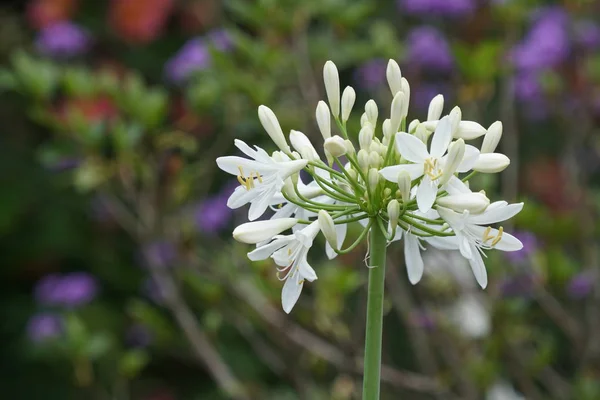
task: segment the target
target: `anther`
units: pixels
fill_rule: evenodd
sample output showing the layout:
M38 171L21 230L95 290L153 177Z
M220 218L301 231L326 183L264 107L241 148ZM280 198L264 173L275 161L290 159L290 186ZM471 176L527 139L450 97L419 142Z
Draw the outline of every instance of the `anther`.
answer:
M498 234L494 240L492 241L491 246L494 246L501 240L503 232L503 227L499 227L498 232Z

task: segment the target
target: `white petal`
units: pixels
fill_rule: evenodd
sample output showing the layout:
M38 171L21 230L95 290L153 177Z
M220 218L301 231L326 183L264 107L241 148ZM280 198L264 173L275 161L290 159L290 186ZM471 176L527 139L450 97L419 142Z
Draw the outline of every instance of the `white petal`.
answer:
M454 227L461 223L461 219L463 218L463 215L456 212L452 210L442 207L437 207L437 210L441 218L445 220L449 225Z
M465 153L462 161L457 168L457 172L467 172L473 168L479 158L480 154L479 150L475 147L471 145L465 145Z
M469 260L470 265L476 279L479 285L484 289L486 288L488 281L487 277L487 273L481 254L477 250L474 245L471 245L472 249L471 248L472 256Z
M449 181L444 185L444 189L451 195L465 194L472 193L468 186L461 180L455 176L454 176L449 179Z
M438 189L436 184L432 182L429 176L425 176L419 185L417 192L417 202L419 210L424 213L429 211L433 205L435 201Z
M486 173L495 173L500 172L507 168L510 163L510 159L506 155L498 153L486 153L480 155L472 169L479 172Z
M264 260L271 256L274 252L280 249L289 243L289 242L294 239L286 237L279 237L267 244L259 247L251 252L247 254L248 258L252 261Z
M240 167L244 175L248 176L250 173L255 172L263 173L272 171L274 168L269 165L245 158L236 156L224 156L216 159L217 164L220 169L228 173L236 176L240 174Z
M379 172L385 179L392 182L397 183L399 174L403 170L408 172L412 181L422 176L424 172L424 164L420 164L402 164L383 168Z
M450 143L452 139L451 127L449 119L447 117L443 117L438 123L432 140L430 153L432 157L437 158L441 158L447 150Z
M265 187L260 193L251 203L248 214L248 220L253 221L261 217L269 207L273 197L277 191L277 187Z
M467 237L463 235L460 235L462 236L458 238L459 242L459 249L464 258L471 259L473 256L473 252L477 253L477 249L473 246L472 245Z
M428 155L427 149L424 143L414 136L403 132L396 133L395 141L396 147L399 153L407 160L414 163L424 163L425 159L429 158L429 153Z
M419 282L423 274L424 266L420 251L417 237L408 233L404 238L405 242L404 250L405 252L405 259L408 276L409 280L413 285Z
M512 235L507 233L503 233L501 240L493 247L496 249L509 252L522 250L523 246L522 242L517 238Z
M487 130L482 126L478 123L473 121L466 121L462 120L464 121L460 121L459 126L454 136L457 138L462 138L466 140L471 140L479 137L485 134Z
M303 280L300 280L298 272L296 271L293 276L288 277L282 289L282 307L285 312L289 314L292 309L298 300L302 290L303 284Z
M276 235L290 228L296 224L299 220L292 218L284 218L286 219L268 220L251 222L245 223L235 228L233 232L233 237L238 241L249 244L255 244L272 238Z
M316 273L312 267L311 267L306 260L304 260L300 263L299 268L299 272L301 279L304 279L310 282L311 282L317 279L317 277Z
M432 237L428 237L423 239L434 247L441 250L458 250L459 246L457 236L445 237L434 236Z
M337 242L340 249L341 248L345 239L347 231L347 224L338 224L335 226L337 238ZM334 259L337 255L337 254L329 244L329 242L326 242L326 253L329 259Z
M255 197L259 195L259 192L256 190L248 190L244 187L238 186L230 196L227 202L227 206L232 209L236 209L252 201Z
M468 220L470 223L480 225L487 224L491 224L499 222L504 221L511 218L521 211L523 207L524 203L517 203L508 205L504 204L496 204L500 202L493 202L482 214L470 216Z

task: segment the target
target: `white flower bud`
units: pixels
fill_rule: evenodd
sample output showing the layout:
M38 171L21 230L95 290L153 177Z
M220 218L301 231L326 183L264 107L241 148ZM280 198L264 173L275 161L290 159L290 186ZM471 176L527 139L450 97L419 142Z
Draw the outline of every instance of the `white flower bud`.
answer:
M476 122L472 121L461 121L458 126L458 129L454 133L454 138L462 138L466 140L471 140L479 137L485 134L487 130L483 126Z
M329 213L324 210L320 210L318 214L318 221L319 227L321 231L330 245L334 250L338 250L338 246L337 235L334 222L332 218Z
M404 94L404 99L402 113L402 118L406 117L408 114L409 105L410 101L410 92L411 94L409 82L405 79L407 78L402 77L401 84L402 89L401 89Z
M375 192L379 183L380 176L377 168L373 168L369 169L367 178L369 186L371 190L371 192Z
M359 144L361 149L369 149L371 144L373 141L373 130L371 126L372 125L367 125L360 130L359 135Z
M294 188L294 183L291 177L285 180L282 189L282 193L294 200L298 200L298 197ZM298 174L293 174L296 175Z
M481 148L481 153L493 153L495 150L500 140L502 135L503 127L502 122L496 121L489 127L484 137L483 142Z
M360 122L360 126L363 127L371 124L366 113L364 113L361 115Z
M394 97L391 106L391 116L390 121L391 119L390 127L393 133L395 133L399 131L401 123L403 117L402 112L403 108L403 104L405 100L405 96L403 92L398 92Z
M269 108L261 104L258 109L258 113L259 119L263 127L273 141L283 152L288 153L291 151L286 141L282 130L278 120L273 111Z
M485 153L481 154L472 169L479 172L486 173L495 173L500 172L507 168L510 163L510 159L506 155L499 153Z
M325 140L324 145L324 149L330 154L334 157L339 157L345 155L347 151L344 139L337 135L335 135Z
M411 182L410 174L405 170L401 170L398 176L398 190L401 194L402 200L404 203L408 202L410 198Z
M394 236L397 227L400 214L400 205L398 201L394 199L388 203L387 208L387 212L388 214L390 227L392 228L392 236Z
M255 244L263 241L272 239L276 235L284 231L293 227L299 221L294 218L280 218L282 219L265 220L245 223L235 228L233 234L234 239L243 243L251 244Z
M429 105L427 117L427 121L439 120L442 114L444 103L444 99L443 95L439 94L434 97L431 101Z
M369 167L369 153L367 150L363 150L361 149L357 154L357 158L359 166L360 166L363 173L366 173Z
M319 129L322 135L324 140L331 137L331 128L330 115L330 111L327 105L324 101L319 101L316 110L316 118Z
M341 105L341 118L343 122L347 121L349 117L356 99L356 94L354 90L351 86L347 86L344 90L342 94Z
M340 111L340 88L339 75L336 65L331 61L327 61L324 66L323 73L325 88L331 111L334 117L339 117Z
M417 127L418 127L420 123L421 122L417 119L411 121L408 127L408 133L413 134Z
M383 136L388 138L395 134L397 132L393 132L391 121L390 119L385 119L382 125Z
M371 99L365 105L365 112L367 116L369 122L374 126L376 126L377 121L378 117L378 109L377 105L375 101Z
M346 139L344 142L346 150L346 153L352 155L356 153L356 151L353 144L351 140Z
M354 181L357 181L358 174L357 171L352 168L347 168L346 170L348 174Z
M462 117L462 113L461 109L457 106L455 106L451 111L449 115L449 119L451 128L451 132L453 136L455 136L461 122Z
M449 146L447 159L446 159L442 175L439 181L439 184L442 185L448 181L456 171L461 162L463 161L465 152L465 144L463 139L458 139Z
M303 159L311 161L316 161L320 159L318 154L308 138L304 133L294 130L290 130L290 141L295 150L299 152Z
M490 203L489 198L482 193L474 192L476 193L464 193L442 197L437 200L437 204L443 207L451 209L460 213L466 210L475 215L484 211Z
M381 165L380 156L378 152L376 151L371 151L369 154L369 163L370 167L375 168L379 168Z
M396 61L390 59L387 66L386 71L386 77L393 97L402 90L402 76L400 68Z
M429 138L433 132L427 129L425 123L423 123L418 125L414 134L415 138L416 137L424 143L427 144Z

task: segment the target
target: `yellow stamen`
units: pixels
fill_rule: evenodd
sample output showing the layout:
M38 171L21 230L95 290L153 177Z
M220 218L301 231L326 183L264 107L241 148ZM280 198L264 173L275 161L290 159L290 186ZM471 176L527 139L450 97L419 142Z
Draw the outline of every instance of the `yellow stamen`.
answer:
M498 234L494 240L492 241L491 246L494 246L501 240L503 232L503 227L499 227Z
M490 236L490 233L492 228L489 225L484 232L483 235L483 241L484 243L488 241L489 240L494 238L494 236Z
M247 191L255 187L254 180L254 178L258 179L259 183L262 183L262 176L257 172L251 172L249 176L245 177L243 170L241 166L238 167L239 173L237 179L241 186L245 187Z
M431 180L435 180L441 177L443 173L443 171L442 170L437 168L437 164L438 160L433 158L429 158L425 161L424 166L424 173L429 176Z

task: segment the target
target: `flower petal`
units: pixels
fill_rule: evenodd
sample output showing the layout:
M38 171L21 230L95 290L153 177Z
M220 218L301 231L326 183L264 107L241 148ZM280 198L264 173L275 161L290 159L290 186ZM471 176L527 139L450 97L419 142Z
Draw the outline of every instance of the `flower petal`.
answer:
M465 153L462 161L457 168L457 172L463 173L468 171L472 169L478 160L480 155L480 151L475 147L471 145L465 145Z
M258 247L252 251L247 254L248 258L252 261L264 260L271 256L274 252L280 249L290 242L293 239L286 237L278 237L269 243L265 245Z
M407 160L414 163L424 163L425 159L429 158L429 154L427 151L426 145L420 140L414 136L404 132L397 132L395 139L396 147L399 153Z
M282 307L285 312L289 314L299 298L301 293L304 281L299 279L299 274L296 270L293 275L294 276L289 276L284 285L282 289Z
M518 203L507 205L495 205L499 202L494 202L482 213L478 215L473 215L468 218L468 222L474 224L480 225L487 224L491 224L499 222L504 221L511 218L521 211L523 207L524 203Z
M421 162L421 164L402 164L383 168L379 172L385 179L392 182L397 183L400 171L407 171L409 174L412 181L422 176L424 172L424 166Z
M341 248L345 239L347 231L347 224L336 224L335 227L338 246ZM327 240L326 243L326 252L327 256L330 260L336 258L337 254L333 248L331 246Z
M432 157L437 158L441 158L447 150L452 138L451 125L448 117L443 117L439 122L434 133L431 145L431 149L430 153Z
M472 243L471 248L472 257L469 260L470 265L477 282L484 290L486 287L488 282L487 277L487 272L485 268L485 265L482 258L480 253L475 247Z
M405 261L409 280L413 285L417 283L421 280L423 274L424 266L423 260L421 256L417 237L410 234L406 234L404 239L405 243L404 249L405 255Z
M430 180L429 176L425 176L419 185L417 192L417 202L419 210L424 213L429 211L433 205L435 201L438 189L437 185Z

